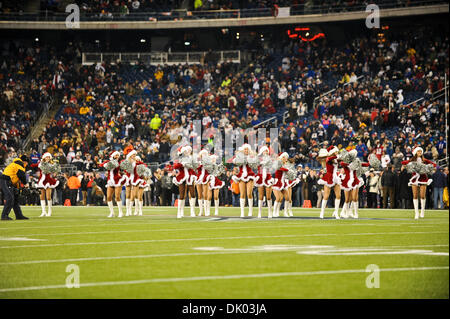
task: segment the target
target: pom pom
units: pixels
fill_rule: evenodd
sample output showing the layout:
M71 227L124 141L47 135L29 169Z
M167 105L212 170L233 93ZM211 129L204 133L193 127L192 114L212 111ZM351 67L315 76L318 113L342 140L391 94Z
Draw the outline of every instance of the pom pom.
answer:
M368 159L370 166L377 170L379 169L381 165L381 161L379 160L375 154L370 154L368 157Z
M337 159L342 161L346 163L350 163L351 161L351 157L349 153L344 149L343 149L338 153L337 158Z
M139 176L145 178L147 178L151 176L151 171L146 165L142 164L141 164L136 167L136 171Z
M59 174L61 172L61 168L59 164L57 163L55 163L51 165L50 168L51 173L55 174Z
M246 156L241 152L238 152L236 155L236 156L233 161L233 163L237 166L242 166L246 164L247 164Z
M255 170L257 169L259 164L259 160L257 156L253 156L251 155L247 157L247 162L251 169Z
M212 175L215 176L220 176L224 174L225 174L225 165L224 167L223 163L221 163L219 164L214 166L214 168L212 172Z
M428 175L432 175L436 172L436 168L433 166L435 165L429 164L427 165L426 166L426 172L427 170L426 174Z
M133 173L133 166L131 162L127 160L125 160L121 162L120 167L122 170L127 172L131 174Z
M112 160L108 162L103 166L107 171L112 170L118 167L119 165L118 161L116 160Z
M350 163L348 167L349 167L350 170L357 171L361 166L361 162L358 158L356 159L355 159Z
M52 165L50 163L46 162L41 162L39 166L39 167L43 174L48 174L52 173L52 169L51 167Z
M369 167L359 166L359 167L355 172L357 177L359 177L366 174L369 170Z
M406 165L406 169L408 173L412 174L417 172L417 162L410 162Z
M284 166L289 170L285 173L286 178L289 180L295 180L293 179L297 178L297 172L294 165L292 163L288 163Z
M201 166L202 164L203 166L208 173L210 173L214 170L215 164L213 161L211 156L203 156L201 161L200 162Z
M263 168L270 169L274 160L271 156L267 155L263 155L261 159L260 160L261 165Z

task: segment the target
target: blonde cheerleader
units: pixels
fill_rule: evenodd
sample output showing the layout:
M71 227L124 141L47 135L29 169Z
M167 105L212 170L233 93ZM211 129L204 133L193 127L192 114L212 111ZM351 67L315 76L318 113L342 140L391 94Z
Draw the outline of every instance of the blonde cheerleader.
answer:
M136 163L134 175L135 176L133 184L134 190L134 198L135 206L134 215L143 216L143 196L144 190L149 184L149 179L151 176L151 170L142 162L140 157L136 155Z
M114 212L113 197L114 196L117 204L119 213L118 217L120 218L123 217L122 206L121 198L120 197L123 185L125 185L127 178L126 174L121 175L119 162L120 154L118 151L115 151L110 154L109 160L103 162L100 166L106 169L107 173L107 202L110 212L108 219L115 216Z
M208 185L213 177L209 174L211 173L214 167L211 157L206 149L202 149L198 155L198 161L199 165L197 169L197 175L196 186L199 205L200 210L198 216L201 216L204 211L205 216L210 216L210 209L211 199L212 195L211 190Z
M52 177L52 174L56 174L60 172L60 168L59 164L52 161L52 155L46 151L43 155L41 160L38 165L39 170L40 174L39 180L36 187L40 189L40 200L42 209L42 213L39 217L51 216L52 212L52 189L56 188L59 184L58 180ZM47 200L48 212L45 211L46 198Z
M253 170L257 168L258 162L256 155L252 150L250 144L243 144L236 152L235 159L234 157L233 162L239 169L239 173L232 177L233 181L239 185L240 197L241 218L245 216L244 211L246 198L248 199L248 203L249 209L248 216L252 216L253 206L253 195L254 179L257 177Z
M402 165L406 166L408 172L412 174L412 177L407 185L412 187L413 198L413 202L415 213L415 219L424 218L425 209L426 203L426 190L427 186L431 184L432 180L427 176L434 173L437 165L433 162L423 157L423 149L420 147L416 147L412 152L413 156L410 160L402 161ZM419 216L419 197L420 195L421 210Z
M134 197L132 192L133 188L132 182L134 179L134 171L136 164L136 157L137 153L135 150L131 150L126 156L126 157L122 162L121 160L120 166L122 170L127 177L125 184L126 190L126 216L132 216L132 209Z
M212 170L211 174L212 178L210 180L209 187L211 191L212 195L210 195L214 197L215 212L214 215L218 217L219 211L219 194L220 190L225 184L225 182L219 179L219 176L221 176L226 173L225 172L225 168L222 162L218 163L217 164L217 159L220 158L216 155L211 155L212 161L214 165L214 167ZM210 199L208 200L211 200L211 196Z
M286 179L285 175L288 170L285 166L287 164L289 156L285 151L284 153L280 154L277 159L274 166L275 170L273 183L272 187L275 197L275 201L273 211L273 217L279 217L279 213L282 202L286 193L284 191L287 187L286 183Z
M192 155L192 147L188 145L182 147L178 150L178 154L179 158L175 162L173 167L177 175L173 177L173 183L179 187L179 194L178 205L177 218L181 218L184 217L184 210L185 200L188 190L190 195L189 201L191 210L190 215L191 217L195 217L195 183L197 179L197 175L195 171L198 167L198 163Z
M338 175L338 170L339 162L337 156L339 149L334 146L330 146L327 150L327 157L325 161L326 172L324 176L317 183L324 186L324 195L322 201L320 216L321 220L324 216L324 213L328 200L330 194L332 190L334 190L335 196L335 207L332 216L338 219L340 218L338 212L339 206L340 204L341 190L340 186L341 180Z
M268 209L268 218L272 218L272 191L273 179L271 174L271 170L273 163L273 158L269 155L270 153L268 146L262 146L258 154L258 158L260 165L258 166L257 173L255 180L255 185L258 190L258 218L261 218L262 208L265 196Z
M292 188L296 186L300 181L300 180L297 176L297 171L295 167L294 160L295 159L288 159L288 161L285 166L288 169L285 175L286 180L285 183L286 186L283 192L284 192L285 203L284 212L284 216L287 217L291 217L293 216L292 207Z

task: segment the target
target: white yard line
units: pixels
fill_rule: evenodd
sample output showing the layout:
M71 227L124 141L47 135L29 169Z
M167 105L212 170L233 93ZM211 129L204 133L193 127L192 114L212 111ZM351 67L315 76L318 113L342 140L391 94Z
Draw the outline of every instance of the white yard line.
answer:
M374 224L319 224L313 226L309 224L304 224L300 223L292 225L275 225L267 223L265 226L261 225L244 226L232 227L210 227L188 228L164 228L139 229L117 230L99 231L95 231L60 233L51 233L19 234L12 233L8 235L13 235L17 237L24 236L63 236L82 235L99 234L122 233L149 232L159 232L182 231L196 231L219 230L251 229L268 229L272 228L275 229L280 228L317 227L333 227L338 225L351 226L366 226L387 227L391 227L402 226L402 224L388 224L384 225Z
M267 250L241 249L222 251L193 252L181 253L154 254L140 255L109 256L97 257L72 258L48 260L35 260L11 262L4 262L0 263L0 266L14 265L35 264L60 263L93 261L106 260L131 259L157 258L164 257L196 256L211 255L234 254L259 253L264 253L273 252L277 253L290 252L298 250L297 246L291 249L283 250ZM437 245L421 245L389 246L351 247L345 248L348 250L361 250L359 249L383 250L403 248L415 248L438 247L448 247L448 245L435 244ZM384 252L380 252L380 254L389 254ZM265 236L269 238L273 236Z
M424 234L448 234L447 231L437 232L389 232L367 233L352 233L312 234L279 235L261 236L248 236L226 237L213 237L191 238L156 239L147 240L125 241L94 242L68 243L44 244L9 246L0 246L0 249L23 248L46 247L69 246L94 245L130 244L133 243L139 244L148 243L168 242L189 241L218 240L250 239L267 238L279 238L302 237L316 237L339 236L354 236L389 235Z
M162 220L161 221L155 220L141 220L138 222L128 219L109 219L108 223L98 224L77 224L55 225L12 227L0 227L0 231L10 231L22 229L41 229L64 228L95 227L107 227L114 226L120 227L134 225L138 225L142 226L149 225L171 225L178 226L175 221L169 222ZM264 219L255 219L252 221L266 223L272 225L274 225L271 223L288 222L295 227L298 225L304 227L317 227L340 226L377 226L381 227L400 226L405 226L412 225L409 227L429 227L444 226L448 224L440 222L434 223L430 221L421 221L421 223L425 223L429 225L417 225L417 222L392 224L387 223L383 224L364 223L369 220L361 220L363 223L344 223L322 224L305 224L305 221L282 219L274 219L270 220ZM200 221L204 221L203 217L198 219L184 220L183 223L192 223ZM47 223L49 219L42 219L43 223ZM278 227L287 227L285 226L277 226ZM100 220L104 222L107 220ZM348 221L354 221L353 219ZM374 222L371 219L370 222Z
M183 282L194 281L217 280L244 279L256 278L279 277L291 277L302 276L325 275L346 274L361 273L366 273L366 269L345 269L343 270L330 270L314 271L292 272L265 273L249 274L221 275L208 276L188 277L160 278L144 279L140 280L120 281L93 282L89 283L80 283L80 288L108 286L129 285L174 282ZM61 289L67 289L66 285L48 285L44 286L35 286L11 288L6 288L0 289L0 293L36 290ZM391 268L381 268L379 272L393 272L416 271L448 270L449 266L432 267L413 267Z

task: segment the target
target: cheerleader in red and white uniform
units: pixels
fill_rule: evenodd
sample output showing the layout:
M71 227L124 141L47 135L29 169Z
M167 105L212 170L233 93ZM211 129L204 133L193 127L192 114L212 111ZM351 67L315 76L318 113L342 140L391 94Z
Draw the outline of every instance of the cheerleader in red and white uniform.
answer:
M407 186L412 186L413 198L413 202L415 213L415 219L424 218L424 215L426 203L426 187L432 183L432 179L428 178L428 174L432 174L437 165L433 162L423 157L423 149L420 147L416 147L412 152L413 156L410 160L402 161L402 165L406 165L409 172L411 172L412 176ZM419 195L420 197L421 207L421 211L419 216Z
M357 155L357 150L353 149L341 160L339 164L342 168L342 171L340 175L341 181L341 189L344 190L345 200L339 217L343 218L354 217L351 207L353 199L353 195L354 187L356 186L355 182L355 178L357 179L356 175L354 170L350 168L350 164L355 160Z
M273 182L272 186L273 192L275 196L275 202L273 208L273 217L279 217L279 213L280 209L283 199L287 193L285 191L287 187L286 182L286 173L289 168L285 167L288 161L289 157L288 153L284 152L284 153L280 154L275 164L275 168L276 170L274 174Z
M134 171L134 180L132 184L134 188L134 200L135 206L134 215L143 216L143 196L144 190L148 185L148 179L151 175L151 171L144 162L143 163L140 157L136 155L136 163Z
M236 152L233 162L239 169L239 174L232 176L233 181L239 184L240 198L241 218L244 217L244 211L246 198L248 199L248 203L249 209L248 216L252 216L253 204L253 194L254 180L256 176L250 165L255 165L255 170L257 167L257 159L256 155L252 150L250 144L243 144Z
M359 198L359 189L364 185L364 181L361 176L367 172L368 172L370 164L368 163L360 162L360 167L354 171L353 189L351 194L352 200L353 211L353 215L352 217L357 219L358 218ZM350 206L350 210L352 209Z
M137 153L135 150L131 150L126 156L126 157L122 162L121 160L120 166L125 176L127 176L125 184L126 190L126 216L132 216L132 209L134 197L133 187L132 182L134 179L134 171L136 164L136 157Z
M121 195L122 188L125 184L127 180L127 176L121 174L119 162L120 154L118 151L113 151L110 155L109 160L108 160L99 165L107 170L107 185L106 183L107 191L107 202L110 212L108 219L115 216L114 212L113 197L114 196L117 204L119 213L118 217L120 218L123 217Z
M285 217L291 217L293 216L292 207L292 188L296 186L300 181L300 180L297 176L297 171L295 167L295 164L294 159L288 159L288 161L285 166L288 170L285 175L286 180L285 181L286 186L284 192L285 201L284 214Z
M225 182L220 180L219 177L225 173L225 168L223 164L224 163L217 163L217 159L220 158L216 155L211 155L211 158L214 165L214 167L210 175L211 176L209 184L210 194L211 194L208 200L211 201L211 197L214 196L215 211L214 215L217 216L219 213L219 192L221 188L225 185Z
M195 171L198 167L198 163L192 155L192 147L188 145L179 148L178 155L181 157L174 163L173 167L177 175L173 177L173 183L179 187L179 194L178 205L177 218L180 218L184 216L184 210L185 200L188 190L189 192L189 201L191 210L190 215L191 217L195 217L195 183L197 179L197 175Z
M321 207L320 218L323 218L325 210L331 190L334 190L335 196L335 207L332 216L339 220L338 208L339 209L341 193L341 187L340 189L341 180L338 175L338 168L339 164L337 159L337 155L339 150L336 146L331 146L327 149L328 155L325 161L326 169L326 174L320 179L317 184L324 185L324 194Z
M211 199L212 195L211 190L208 185L213 177L209 174L211 173L214 167L211 160L212 160L207 149L202 149L198 154L198 161L199 165L197 169L197 177L196 184L197 194L199 205L200 210L198 216L201 216L204 211L205 216L210 216L210 209Z
M42 213L39 217L51 216L52 212L52 189L56 188L59 184L58 180L52 177L52 173L53 173L59 170L59 164L52 162L52 155L46 151L43 155L41 160L38 165L40 173L40 177L38 183L36 187L40 189L40 200L42 209ZM48 212L45 211L46 198L47 200Z
M262 207L264 200L264 196L266 199L268 210L268 218L272 218L272 189L273 179L271 173L271 168L273 164L273 158L269 155L270 153L268 146L262 146L259 151L258 155L260 164L262 164L258 166L258 172L255 179L255 186L257 187L258 191L259 198L258 203L258 218L261 218Z

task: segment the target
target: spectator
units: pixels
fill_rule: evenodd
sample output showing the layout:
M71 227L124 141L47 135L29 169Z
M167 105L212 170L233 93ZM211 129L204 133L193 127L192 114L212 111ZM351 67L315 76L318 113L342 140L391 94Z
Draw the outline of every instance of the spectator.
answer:
M378 186L379 177L375 172L373 168L371 168L369 174L368 184L369 188L367 198L367 207L370 208L377 208L377 196L379 191Z
M71 206L76 206L77 204L77 200L78 190L80 189L81 185L80 179L78 178L76 173L74 172L67 182L67 185L69 189L70 198Z
M436 172L432 175L433 185L433 201L434 205L433 208L436 209L444 209L443 198L443 192L445 187L447 187L447 178L440 167L437 167Z
M387 208L388 197L389 198L390 204L390 208L393 209L395 205L395 185L396 177L395 175L393 166L389 165L384 171L381 180L383 203L383 208Z

